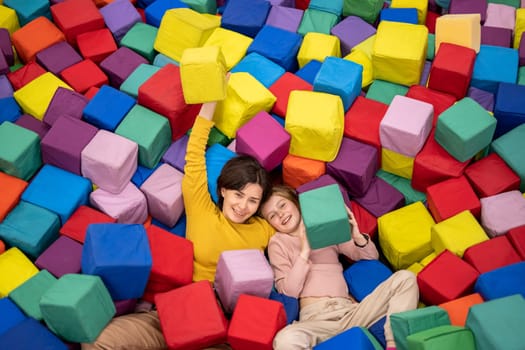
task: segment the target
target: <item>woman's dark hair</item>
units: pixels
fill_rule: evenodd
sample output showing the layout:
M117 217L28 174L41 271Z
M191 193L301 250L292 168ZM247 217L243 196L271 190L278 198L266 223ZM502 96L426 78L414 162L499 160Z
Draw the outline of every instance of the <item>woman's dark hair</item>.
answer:
M268 199L273 195L277 195L286 199L290 200L298 209L300 213L301 211L298 195L295 189L287 185L274 185L271 189L266 199Z
M241 190L249 183L259 184L263 190L261 202L265 201L271 188L271 181L268 173L255 158L247 155L241 155L230 159L223 167L217 181L218 206L222 211L223 201L224 199L221 193L221 189L224 188L230 190Z

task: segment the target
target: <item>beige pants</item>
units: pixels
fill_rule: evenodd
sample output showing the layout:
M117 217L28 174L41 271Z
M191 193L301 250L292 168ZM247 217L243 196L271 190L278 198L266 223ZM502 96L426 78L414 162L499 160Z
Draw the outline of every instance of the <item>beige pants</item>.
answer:
M290 350L309 349L321 342L355 326L369 327L383 317L387 316L384 329L386 342L390 342L394 340L388 316L393 313L416 309L419 297L419 293L415 275L411 271L402 270L396 272L389 278L379 285L366 297L359 304L344 298L323 298L318 302L306 306L300 312L299 320L283 328L274 339L273 346L275 350Z
M151 312L136 313L120 316L113 319L106 327L94 342L89 344L84 342L82 345L82 350L165 350L167 347L162 332L159 319L156 311L149 311ZM228 345L222 344L206 349L211 350L227 350L231 349Z

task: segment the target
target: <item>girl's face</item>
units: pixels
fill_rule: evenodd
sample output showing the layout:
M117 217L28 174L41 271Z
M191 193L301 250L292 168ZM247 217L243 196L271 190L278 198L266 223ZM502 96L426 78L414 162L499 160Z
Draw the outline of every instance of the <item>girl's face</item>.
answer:
M253 183L248 183L241 190L236 190L221 188L221 194L223 198L223 202L222 211L226 218L235 223L244 223L257 212L263 195L263 189L259 184Z
M291 234L297 230L301 221L301 215L299 210L296 205L292 201L277 194L273 194L264 204L262 208L262 215L278 232Z

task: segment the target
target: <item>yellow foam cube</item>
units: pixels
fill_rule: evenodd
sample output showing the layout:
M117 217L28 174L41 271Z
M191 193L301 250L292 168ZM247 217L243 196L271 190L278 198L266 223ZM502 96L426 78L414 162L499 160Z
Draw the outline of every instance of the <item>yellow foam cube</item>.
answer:
M418 18L418 24L425 24L428 11L428 0L392 0L391 3L390 8L414 8L417 10Z
M445 42L471 48L477 53L479 53L481 41L481 34L480 13L475 14L448 14L440 16L437 18L435 26L435 52L437 53L441 43Z
M326 57L330 56L341 57L340 41L338 37L333 35L314 32L308 32L304 37L297 55L298 66L301 68L312 60L317 60L323 62Z
M410 180L412 177L414 162L415 157L410 157L388 149L383 147L381 150L381 168L385 171Z
M195 104L213 101L223 100L226 96L226 71L224 58L220 47L216 46L206 46L208 47L190 48L184 50L180 63L180 70L184 99L187 104Z
M248 48L254 39L240 33L225 28L217 27L212 33L206 41L203 46L220 46L223 54L227 71L229 71L238 63L239 63L246 54Z
M52 73L47 72L36 78L18 90L14 92L13 96L24 112L31 115L40 120L43 120L44 115L57 89L60 87L66 88L72 90L72 88Z
M373 81L373 70L372 63L370 58L364 51L360 50L352 50L349 54L344 57L344 59L360 64L363 68L362 77L362 88L369 86Z
M215 29L220 26L220 18L216 19L206 16L188 8L174 8L166 11L161 21L154 44L154 48L159 52L178 62L180 62L184 49L199 47L203 45Z
M0 5L0 26L1 28L5 28L10 32L8 33L12 34L17 30L20 28L19 21L15 10L12 9L3 5Z
M269 112L272 108L276 100L276 98L269 90L250 74L245 72L232 73L228 81L226 98L218 103L213 118L216 127L225 135L230 138L234 138L238 129L251 119L254 116L261 111Z
M383 215L378 218L378 230L379 242L385 256L395 270L403 269L421 260L433 252L431 241L431 227L436 223L429 212L422 202L418 201L406 206Z
M522 33L525 32L525 8L519 8L517 9L516 10L516 18L515 22L514 35L513 48L518 49L519 49Z
M412 272L416 275L425 267L417 261L416 263L414 263L405 269Z
M419 263L423 266L427 266L430 262L434 260L434 258L438 255L434 252L433 252L427 256L420 261Z
M0 255L0 298L7 297L10 292L38 273L38 269L25 254L16 247L12 247Z
M285 120L285 129L291 134L291 139L289 153L296 156L328 162L333 161L338 154L342 139L344 130L344 111L342 102L340 97L332 94L312 91L293 90L290 94Z
M431 239L433 248L437 254L438 254L447 249L461 258L463 255L465 250L471 246L488 240L489 238L480 224L469 210L465 210L455 215L432 226L431 231Z
M428 39L428 30L426 26L399 22L381 21L377 29L375 42L372 55L372 60L374 72L374 78L397 84L408 86L414 85L419 83L426 59Z
M376 34L374 34L362 41L353 47L352 47L351 51L361 51L365 53L371 61L376 38Z

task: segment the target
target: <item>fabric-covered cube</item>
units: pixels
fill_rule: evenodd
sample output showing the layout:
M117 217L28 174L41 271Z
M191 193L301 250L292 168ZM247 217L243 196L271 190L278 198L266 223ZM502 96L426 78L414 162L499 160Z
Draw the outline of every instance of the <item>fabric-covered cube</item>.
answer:
M468 181L464 176L459 176L461 177L448 179L430 186L426 190L428 207L437 223L442 221L465 210L469 210L476 218L480 218L481 205L479 200Z
M57 350L68 350L67 346L63 341L40 322L32 318L29 317L24 320L1 335L0 336L0 341L6 348L29 349L47 348Z
M9 293L9 298L15 302L18 307L27 315L39 321L43 319L39 304L40 299L45 292L58 280L46 270L40 270L38 273Z
M114 300L121 300L139 298L144 292L152 266L152 258L145 228L138 224L93 224L88 227L82 253L82 259L81 263L82 273L100 276ZM127 244L123 245L121 240L125 240Z
M248 73L243 72L239 72L231 75L228 82L227 91L227 97L222 101L218 102L213 119L217 128L223 133L230 138L234 138L238 129L242 126L256 114L262 110L269 112L277 98L264 86Z
M180 62L180 71L185 103L192 104L221 100L226 97L226 80L225 78L226 70L224 57L219 46L207 46L196 48L188 48L184 50Z
M443 326L437 327L413 334L407 337L407 340L409 348L420 349L435 347L440 348L447 348L460 347L466 350L476 350L474 335L472 331L468 328L450 325L445 325Z
M450 320L446 311L437 306L425 306L427 307L401 312L390 314L390 321L397 347L401 350L408 350L408 343L406 338L410 335L430 329L450 324Z
M166 163L172 166L178 170L184 173L185 159L187 144L189 139L189 135L184 135L176 141L171 144L163 155L162 158L162 162Z
M307 234L308 240L312 249L317 249L336 244L342 243L351 239L351 228L349 224L345 207L342 195L338 186L334 184L303 192L299 196L299 201L301 205L302 214ZM325 205L319 207L318 203L324 203Z
M519 191L514 190L487 197L481 198L481 223L489 236L493 237L505 234L511 229L520 226L525 225L525 199Z
M128 76L120 86L120 90L135 98L138 98L138 91L140 86L145 82L154 74L161 68L150 64L141 64Z
M13 300L7 297L2 297L0 300L0 310L2 313L2 315L5 315L0 323L0 335L4 334L10 329L27 319L27 317L24 313L13 301Z
M314 348L316 350L344 349L350 343L354 349L362 349L379 350L383 348L379 342L369 330L363 327L355 326L340 333L317 344Z
M53 165L81 176L81 153L84 148L92 139L96 134L98 129L92 125L81 120L72 118L67 116L63 116L58 118L42 140L41 142L42 162Z
M12 210L0 224L0 238L10 246L16 246L32 259L36 259L45 249L58 238L58 230L60 225L60 221L57 214L39 206L21 200L16 207ZM30 222L27 218L31 218Z
M76 37L80 34L91 31L104 28L105 24L104 19L93 2L94 1L82 0L74 0L53 5L50 9L53 20L63 33L70 44L75 45L76 43Z
M99 88L104 85L109 83L108 78L105 73L101 70L99 66L90 59L86 59L64 69L60 74L61 78L76 91L84 95L90 88L95 87Z
M520 98L525 92L525 86L512 83L500 83L495 98L494 115L498 121L494 137L497 138L518 126L525 123L525 106L521 103L518 102Z
M497 122L488 112L475 101L468 97L465 97L440 115L435 130L435 138L437 142L459 161L463 162L468 160L485 147L489 145L493 137Z
M512 229L510 230L509 231L507 235L510 241L514 248L524 261L525 259L525 224L524 226L520 226Z
M41 140L49 130L50 126L42 121L35 118L27 114L22 114L14 123L24 128L34 132L38 134Z
M31 61L15 70L13 72L9 72L5 73L13 88L17 90L23 87L46 72L46 70L35 61Z
M261 165L269 172L279 166L288 153L290 142L290 136L286 130L265 111L261 111L236 131L236 153L250 155L258 160ZM264 135L260 132L264 129Z
M465 325L470 307L474 305L480 304L485 302L479 293L474 293L466 296L455 299L438 305L441 309L442 308L446 310L450 319L450 324L463 327Z
M184 100L180 75L180 68L174 64L167 64L154 74L144 83L139 87L138 94L138 104L150 109L166 117L170 124L172 135L172 140L177 140L191 128L195 119L200 109L200 105L187 105Z
M374 79L386 80L390 82L408 86L419 83L423 68L427 51L428 29L422 25L414 25L406 23L383 21L378 26L372 56Z
M13 123L6 121L0 124L0 170L5 173L24 180L29 180L41 166L42 162L40 152L40 141L37 134Z
M99 223L115 223L116 219L109 216L91 207L84 205L80 205L73 213L70 217L62 226L59 231L60 234L73 239L81 243L84 243L87 228L90 224Z
M274 290L272 290L268 299L277 301L283 304L286 313L287 321L287 325L298 319L299 313L299 302L297 298L291 297L281 293L279 293Z
M148 216L147 200L143 192L138 189L132 182L128 182L124 187L122 191L117 194L98 188L90 194L89 201L92 206L111 217L116 219L118 223L125 224L132 224L134 223L141 224L145 222Z
M57 75L64 69L76 63L80 62L82 58L78 52L68 43L64 41L61 41L41 51L36 54L36 61L47 70Z
M525 163L523 160L523 153L519 151L525 144L525 125L520 125L495 140L491 144L491 150L498 154L507 164L520 178L520 190L525 192Z
M352 205L350 201L350 197L348 195L346 188L339 183L335 178L328 174L324 174L314 179L303 184L302 184L296 188L297 193L300 193L315 189L329 185L335 184L339 186L340 191L343 197L343 201L348 208L352 208ZM366 232L368 231L363 231Z
M99 276L75 274L66 274L57 280L42 296L39 303L43 318L50 329L61 338L71 342L93 342L115 314L115 308L107 289Z
M481 273L488 272L498 268L520 262L521 258L512 245L507 235L495 237L487 241L476 244L466 249L462 258L477 269Z
M376 33L376 28L366 22L363 18L356 16L348 16L335 25L331 30L330 33L338 37L340 41L342 57L349 54L355 46L372 36Z
M432 128L433 112L433 106L428 103L399 95L394 97L381 121L379 128L380 138L382 147L383 147L410 157L415 157L419 152L425 143L428 136Z
M152 62L157 52L154 50L153 46L158 30L158 28L148 24L141 22L136 22L128 31L120 41L120 45L128 48L132 50L140 55L150 62Z
M453 300L459 297L471 294L479 274L472 266L448 250L444 250L426 266L423 270L418 273L417 278L421 299L426 305L434 305Z
M5 25L6 20L3 21L3 26L0 30L0 48L3 53L2 58L0 58L0 61L2 61L2 74L6 74L10 71L8 67L14 65L14 51L12 45L9 31ZM4 16L1 17L4 18Z
M469 210L465 210L446 219L432 226L431 231L431 242L435 253L438 254L445 250L449 251L460 257L463 257L464 252L471 247L482 242L489 240L485 232L479 223Z
M479 52L476 57L471 80L471 86L494 93L497 91L499 83L505 82L513 84L517 81L519 62L519 55L516 49L502 47L489 45L481 45Z
M12 33L11 37L12 43L18 55L22 62L27 63L34 60L37 53L42 50L59 42L65 40L65 36L56 25L47 18L43 16L39 16L28 23L19 29Z
M508 296L515 294L521 294L523 297L525 293L525 282L522 277L525 271L525 262L520 262L509 265L481 274L475 284L474 290L482 295L485 300L491 300Z
M21 88L14 92L13 96L24 112L33 116L38 119L42 120L51 100L52 100L56 90L60 87L72 89L68 85L53 74L49 72L46 72L33 80Z
M0 272L3 277L0 281L0 297L7 297L9 293L38 273L38 269L26 255L17 247L11 247L0 255Z
M118 89L123 82L139 65L148 63L147 59L127 47L122 46L101 61L99 65L103 72L108 76L110 85Z
M265 24L257 34L247 50L247 54L255 52L271 60L281 66L287 71L297 71L297 61L296 57L302 42L302 35L283 29L267 25Z
M56 88L56 90L49 104L43 117L43 121L51 127L58 118L65 115L77 119L82 119L83 111L89 101L86 97L75 91L62 87Z
M349 293L359 302L363 300L368 295L380 284L386 280L392 275L392 271L384 264L378 260L360 260L353 263L351 266L344 270L343 274L349 290Z
M465 170L465 175L476 192L479 197L486 197L513 190L519 190L520 178L505 162L497 153L492 153L487 156L479 160L468 166Z
M451 106L456 102L456 98L452 95L431 89L425 86L417 85L412 85L408 90L405 96L410 98L429 103L434 107L433 120L433 126L435 126L438 118L440 114Z
M409 157L403 154L390 150L386 148L381 148L381 169L391 174L408 179L409 180L412 178L414 159L413 157Z
M490 27L497 27L506 28L511 30L515 30L516 14L516 7L510 4L507 4L503 3L489 3L487 7L486 18L484 25Z
M149 24L158 28L160 26L162 18L166 11L170 9L177 8L190 8L189 5L179 0L172 0L150 1L149 0L142 4L140 0L137 5L143 5L144 11L145 23ZM195 10L199 13L201 11ZM142 6L137 6L140 8Z
M60 225L65 223L78 206L87 204L89 194L92 188L91 182L85 178L48 164L45 164L35 176L30 183L22 195L21 199L56 213L60 218Z
M400 208L405 205L405 200L404 195L393 186L379 177L375 177L371 182L371 184L363 196L352 198L358 203L366 209L372 214L378 218L387 213L396 209Z
M295 72L297 76L311 84L313 84L315 77L320 69L322 64L322 62L316 59L311 59L301 68Z
M14 176L8 174L2 171L0 173L0 188L2 192L2 198L0 198L0 222L4 220L5 216L19 203L21 196L28 184L27 182Z
M501 348L517 350L523 345L522 330L521 326L525 320L525 300L523 296L517 295L513 295L472 306L466 322L466 327L470 328L475 334L476 345L476 349L481 350L485 350Z
M270 92L277 98L275 103L272 108L271 112L283 117L286 115L289 99L290 92L294 90L298 90L311 91L313 88L312 84L311 84L299 77L295 74L288 72L286 72L278 78L269 88Z
M325 34L330 34L330 31L333 27L339 20L340 16L334 13L316 8L312 8L308 7L304 12L301 22L297 30L298 34L305 35L309 33L314 32Z
M256 52L253 52L248 54L236 65L232 68L231 73L245 72L250 74L252 76L265 87L268 88L285 73L285 69L275 62Z
M481 28L481 45L489 45L505 47L511 47L512 41L513 32L511 29L498 27L489 27L483 25Z
M285 129L291 134L291 143L289 153L293 155L324 161L333 161L337 156L343 136L344 120L344 112L342 103L339 97L334 95L320 92L306 91L291 91L285 122ZM321 123L318 116L322 114L326 116Z
M82 56L83 57L92 61L98 65L102 61L111 54L117 50L117 44L111 32L108 28L103 28L101 29L88 31L77 36L77 43L78 49Z
M81 172L84 177L88 178L100 188L112 193L118 194L127 186L137 167L138 151L138 144L119 135L100 129L97 133L84 148L81 153Z
M349 193L353 196L363 196L366 192L371 184L374 177L378 169L378 155L376 149L372 146L356 141L350 138L343 137L337 157L332 161L327 163L327 174L331 175L348 189Z
M117 42L120 42L126 33L132 28L134 24L140 22L142 19L139 13L132 3L125 1L114 1L102 7L99 11L103 18L106 25L111 31Z
M469 86L474 66L476 56L476 52L470 48L454 44L444 42L442 46L441 44L432 63L428 84L428 88L453 95L459 100L465 97Z
M272 345L275 334L286 325L286 313L282 304L276 301L261 297L256 295L242 294L239 299L234 311L229 325L227 338L230 345L236 349L243 350L254 349L269 350L274 349Z
M81 264L82 244L66 236L61 236L46 248L47 249L41 253L35 261L35 265L42 270L48 271L58 278L68 273L80 273L81 269Z
M440 16L436 19L435 36L435 50L438 52L439 47L442 42L450 43L473 49L477 54L480 50L481 30L481 15L478 13L470 13L466 14L448 14Z
M171 131L168 120L164 117L147 108L136 104L128 112L115 130L115 134L122 136L137 143L138 147L138 163L149 168L155 167L171 143Z
M304 10L298 8L272 4L266 20L265 24L270 26L287 30L293 33L297 32L303 16Z
M426 202L426 194L416 190L410 185L410 180L404 177L380 169L376 174L377 177L379 177L394 187L404 195L406 205L419 201Z
M248 2L240 0L229 0L228 5L224 10L221 21L221 27L235 31L248 36L254 38L264 25L269 12L271 5L269 2L262 0L256 0Z
M226 70L229 71L245 56L248 48L254 39L232 30L227 29L220 27L216 27L211 33L203 45L204 47L211 46L219 46L223 56Z
M282 164L283 174L283 179L284 183L292 187L296 188L303 184L315 179L322 175L326 172L326 166L325 162L308 158L296 156L289 154L284 159Z
M0 5L0 14L2 17L2 23L3 27L7 29L10 34L21 28L20 27L19 20L17 14L15 10L9 7L2 5Z
M221 308L217 301L210 282L206 280L202 280L170 291L165 293L160 293L155 296L155 303L157 307L159 317L162 331L168 347L175 348L204 348L225 342L227 337L227 321ZM194 312L197 307L201 312Z
M329 56L341 57L340 41L337 36L328 34L313 32L309 32L304 35L297 57L299 68L302 68L310 62L310 61L315 60L322 62Z
M237 305L240 295L245 294L253 295L263 298L268 298L273 286L273 272L267 260L262 252L256 249L244 249L240 250L231 250L223 251L219 258L215 275L215 290L226 313L232 313Z
M183 212L184 208L181 185L183 174L178 170L167 164L161 164L148 178L141 186L140 189L145 195L148 203L148 209L151 216L166 225L170 227L174 226L179 219Z
M487 1L483 0L454 0L450 2L448 12L451 14L464 14L479 13L480 17L481 23L484 23L486 19Z
M188 8L174 8L166 11L162 18L154 45L155 50L177 61L180 61L184 50L187 48L202 46L211 34L215 28L220 27L220 17L217 21L205 15Z
M405 268L429 255L432 251L431 240L431 228L435 223L432 217L421 201L411 204L393 211L378 218L379 242L385 256L395 270ZM410 240L406 240L405 237L410 237Z
M217 187L217 180L219 176L222 169L228 160L229 160L235 156L235 152L234 152L220 144L214 144L207 149L205 154L206 160L206 164L208 187L209 192L213 199L216 204L218 200Z

